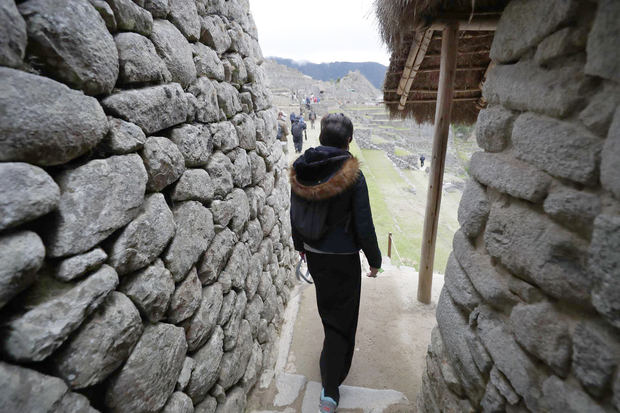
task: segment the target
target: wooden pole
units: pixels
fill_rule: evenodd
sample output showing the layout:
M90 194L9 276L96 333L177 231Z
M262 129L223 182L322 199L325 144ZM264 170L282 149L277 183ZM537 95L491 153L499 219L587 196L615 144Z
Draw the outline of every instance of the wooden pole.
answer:
M392 240L392 234L390 231L388 238L388 252L387 254L389 258L391 258Z
M440 71L435 119L435 128L433 141L432 158L429 181L421 255L417 297L419 301L426 304L430 303L436 238L442 191L443 178L451 114L456 67L458 22L450 22L443 28Z

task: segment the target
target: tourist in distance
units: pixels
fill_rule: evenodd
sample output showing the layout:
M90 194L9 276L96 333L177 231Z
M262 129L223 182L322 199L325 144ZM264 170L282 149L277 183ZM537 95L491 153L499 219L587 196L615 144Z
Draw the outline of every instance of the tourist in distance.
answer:
M294 163L290 171L291 193L291 218L293 242L302 259L307 259L308 268L315 284L318 309L322 322L325 336L320 358L321 381L323 386L319 407L321 413L334 413L339 401L339 385L345 380L350 368L354 351L360 301L361 281L360 249L364 252L370 265L369 277L376 277L381 265L381 256L374 227L366 182L358 161L348 150L353 134L353 123L344 114L329 114L321 119L320 146L306 150Z
M286 120L286 116L283 112L279 112L278 117L278 121L277 138L281 143L284 154L288 153L288 145L287 147L288 141L287 136L289 132L288 126Z
M421 168L425 167L424 166L425 158L424 154L422 154L419 159L420 159Z
M291 131L293 136L293 140L296 153L301 153L303 145L303 134L307 127L304 121L302 115L295 117L291 127Z
M309 115L309 119L311 124L311 129L315 129L315 125L316 117L317 117L315 112L313 111L315 110L311 110Z

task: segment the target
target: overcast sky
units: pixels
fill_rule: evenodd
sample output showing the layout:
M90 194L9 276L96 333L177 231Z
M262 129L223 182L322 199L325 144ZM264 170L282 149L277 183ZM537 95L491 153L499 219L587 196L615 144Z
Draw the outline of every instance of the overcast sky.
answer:
M389 56L379 37L372 0L250 0L250 7L258 29L259 39L264 57L274 56L318 63L340 61L348 61L359 62L372 61L388 65Z

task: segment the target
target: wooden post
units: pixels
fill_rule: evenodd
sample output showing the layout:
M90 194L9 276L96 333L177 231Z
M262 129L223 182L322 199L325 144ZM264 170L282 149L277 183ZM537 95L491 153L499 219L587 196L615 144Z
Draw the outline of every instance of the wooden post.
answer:
M422 245L417 297L419 301L426 304L430 303L436 238L442 191L444 169L450 123L456 67L458 22L452 22L445 25L442 36L440 73L435 118L435 125L426 210Z
M390 232L388 236L388 250L387 254L389 258L391 258L392 240L392 233Z

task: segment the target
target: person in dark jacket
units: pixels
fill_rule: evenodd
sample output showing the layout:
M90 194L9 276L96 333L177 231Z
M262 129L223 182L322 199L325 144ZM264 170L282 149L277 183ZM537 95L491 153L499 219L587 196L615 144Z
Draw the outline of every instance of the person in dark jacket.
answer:
M353 123L344 114L329 114L321 119L320 146L306 150L294 163L290 171L291 193L291 215L292 233L295 249L299 251L302 259L307 259L308 268L315 284L318 309L324 329L325 336L320 358L320 366L323 389L320 402L320 412L334 412L339 400L339 385L345 380L350 368L354 351L361 290L361 270L359 250L363 251L371 267L368 277L376 277L381 264L381 253L378 246L370 205L367 185L358 161L348 150L353 134ZM298 222L303 208L314 204L327 205L324 233L319 239L312 240L306 239L298 231L303 223Z
M293 140L296 153L301 153L303 144L303 134L307 127L304 121L301 115L294 118L294 121L291 127L291 132L293 136Z

